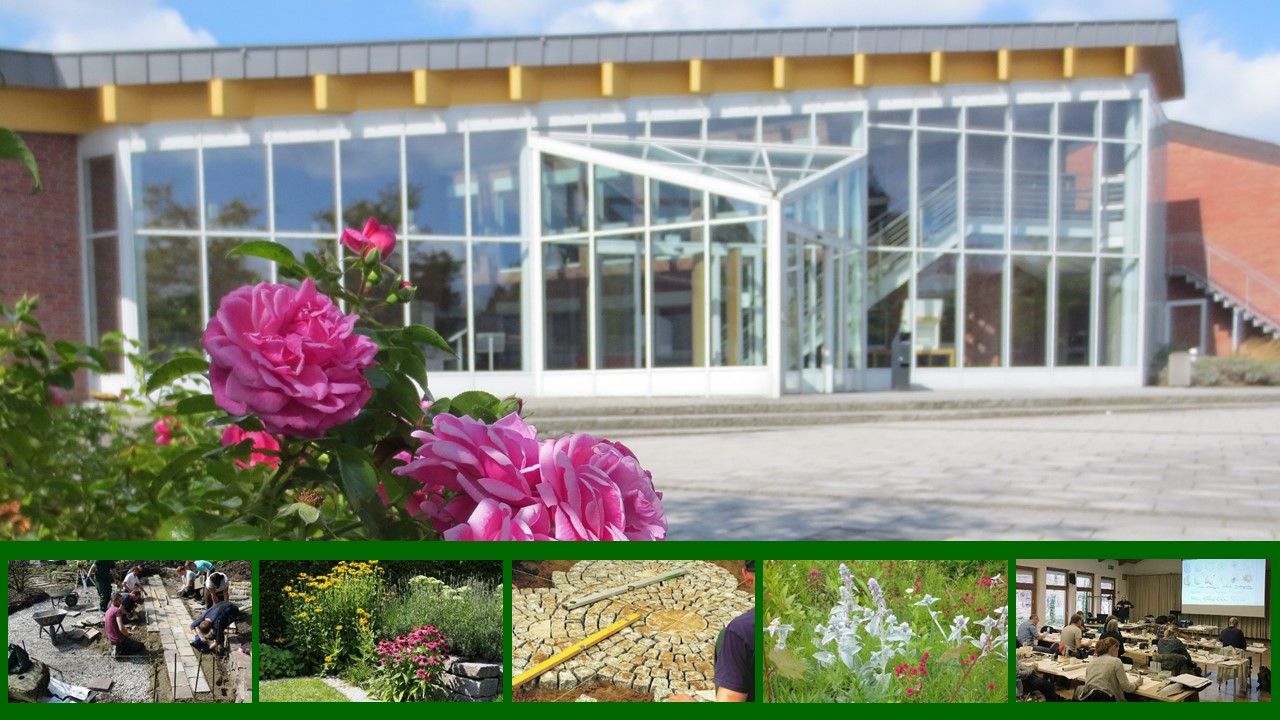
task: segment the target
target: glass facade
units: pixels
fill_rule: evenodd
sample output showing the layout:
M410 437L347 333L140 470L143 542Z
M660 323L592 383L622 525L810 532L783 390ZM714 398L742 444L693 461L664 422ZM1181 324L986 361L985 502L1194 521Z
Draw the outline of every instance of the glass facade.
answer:
M587 109L571 126L541 127L542 120L463 122L435 135L384 131L375 136L267 134L253 145L139 151L122 158L131 180L120 204L129 227L117 228L111 196L111 163L89 161L93 208L85 223L95 276L95 329L128 328L108 299L120 282L114 257L135 257L138 337L150 348L193 346L221 296L244 283L280 280L269 262L225 255L246 240L271 239L303 253L342 255L336 232L372 217L395 228L401 241L391 261L418 290L411 302L384 310L381 321L429 324L455 348L455 355L428 349L428 369L436 373L752 368L778 373L826 372L827 380L787 388L831 391L877 385L841 380L840 372L883 373L892 363L895 342L909 342L909 362L917 370L971 372L1018 368L1137 368L1140 363L1145 128L1142 100L1118 99L881 109L852 101L848 110L700 107L690 100L686 117L646 118L642 112L595 122ZM556 153L552 139L576 150Z

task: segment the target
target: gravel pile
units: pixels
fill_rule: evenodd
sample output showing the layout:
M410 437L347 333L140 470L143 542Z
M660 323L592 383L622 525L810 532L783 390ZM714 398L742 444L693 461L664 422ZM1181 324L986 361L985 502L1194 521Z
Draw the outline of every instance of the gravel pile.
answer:
M94 677L108 678L115 681L109 693L124 702L152 702L150 660L144 657L113 659L107 654L110 646L104 634L87 646L79 641L61 639L57 645L52 644L48 636L39 632L39 626L33 618L34 613L49 610L49 603L43 602L34 607L27 608L8 616L8 642L24 646L29 655L51 667L51 676L70 684L84 686ZM63 627L68 630L78 626L79 620L88 619L102 620L102 615L95 606L82 605L78 608L82 615L64 619ZM136 636L146 631L130 629Z

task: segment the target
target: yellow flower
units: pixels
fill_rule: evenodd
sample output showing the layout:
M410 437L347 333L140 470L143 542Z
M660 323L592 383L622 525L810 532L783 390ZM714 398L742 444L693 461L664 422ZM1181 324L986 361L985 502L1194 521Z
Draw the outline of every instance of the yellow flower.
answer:
M292 587L287 585L283 587L283 589L285 593L292 592Z
M332 661L332 656L326 656L325 658L325 662L327 663L331 663Z
M304 619L308 616L307 612L303 611L298 614L299 619Z
M340 631L344 629L344 626L342 625L338 625L334 628L338 631Z

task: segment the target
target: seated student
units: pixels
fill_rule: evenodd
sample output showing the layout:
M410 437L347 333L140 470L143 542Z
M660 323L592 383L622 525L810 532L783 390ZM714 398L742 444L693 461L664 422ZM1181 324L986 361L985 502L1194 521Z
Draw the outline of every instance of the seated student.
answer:
M140 576L141 570L140 566L135 565L125 577L122 582L120 588L124 593L130 593L141 588L141 583Z
M225 573L217 572L213 572L209 576L205 585L204 598L206 608L211 608L221 602L229 601L229 579Z
M1110 616L1105 623L1104 629L1099 638L1099 642L1102 638L1113 638L1119 644L1118 655L1122 663L1132 665L1132 659L1126 657L1122 634L1119 629L1119 620L1114 616Z
M1047 633L1037 629L1039 618L1038 614L1033 612L1017 629L1016 636L1017 642L1019 647L1035 647L1046 637Z
M188 567L184 564L177 567L176 571L179 577L181 585L179 596L185 598L195 598L201 596L195 585L197 575L194 569Z
M1194 662L1187 647L1177 635L1177 629L1173 627L1168 627L1165 631L1163 637L1157 642L1157 653L1161 655L1174 655L1184 657L1188 666L1187 671L1199 674Z
M1083 616L1078 613L1071 618L1068 625L1062 630L1060 643L1062 647L1061 655L1071 655L1082 649L1089 647L1091 643L1083 638Z
M140 642L131 638L129 633L124 624L122 601L123 597L121 593L117 592L112 595L111 603L104 617L104 630L111 645L111 656L120 656L139 655L145 653L145 646Z
M1051 681L1036 674L1034 663L1019 661L1016 666L1017 678L1022 682L1025 695L1038 690L1044 697L1047 702L1054 702L1064 700L1057 693L1055 685Z
M1246 642L1244 634L1239 627L1239 620L1235 616L1228 619L1228 626L1221 631L1219 639L1223 647L1231 647L1243 650L1246 648Z
M1124 666L1118 658L1118 643L1112 638L1101 638L1096 648L1097 656L1088 664L1086 672L1085 692L1087 701L1105 701L1126 702L1125 693L1136 691L1138 686L1126 673Z
M202 652L213 652L226 655L225 630L240 617L240 607L228 601L223 601L206 610L201 616L191 623L190 628L194 631L191 645Z

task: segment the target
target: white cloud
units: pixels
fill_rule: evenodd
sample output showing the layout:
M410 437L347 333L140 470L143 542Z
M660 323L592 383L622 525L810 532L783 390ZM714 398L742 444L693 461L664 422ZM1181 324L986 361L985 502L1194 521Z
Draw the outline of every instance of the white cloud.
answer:
M1193 31L1182 35L1187 99L1165 104L1166 113L1171 118L1224 131L1280 143L1280 95L1276 91L1276 78L1280 77L1280 52L1269 52L1250 58L1224 47L1220 39L1201 37Z
M1021 3L1026 5L1029 20L1037 22L1095 21L1100 20L1135 19L1163 19L1175 17L1175 13L1172 0L1126 0L1119 2L1112 0L1025 0Z
M95 50L164 48L216 45L216 41L212 34L201 28L192 28L178 11L165 6L158 0L0 0L0 16L20 18L32 26L32 36L24 45L25 49L60 52Z

